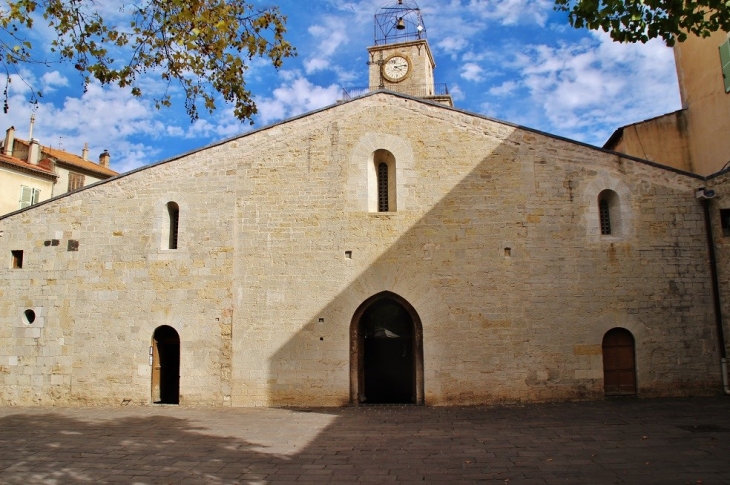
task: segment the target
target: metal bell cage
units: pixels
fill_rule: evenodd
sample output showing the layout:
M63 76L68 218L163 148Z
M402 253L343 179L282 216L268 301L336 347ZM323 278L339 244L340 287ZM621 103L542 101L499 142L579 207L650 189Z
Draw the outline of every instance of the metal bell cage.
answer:
M415 2L408 0L397 0L397 1L386 4L375 14L374 30L374 45L380 45L401 42L405 42L418 40L426 38L426 31L421 14L420 9Z

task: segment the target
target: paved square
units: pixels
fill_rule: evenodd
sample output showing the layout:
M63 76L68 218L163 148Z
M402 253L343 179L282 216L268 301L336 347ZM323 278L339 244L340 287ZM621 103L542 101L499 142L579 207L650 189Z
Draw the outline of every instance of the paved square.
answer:
M222 484L349 483L353 482L388 483L611 484L730 484L730 398L698 398L673 400L631 400L510 406L441 408L421 407L375 407L320 409L189 408L172 406L93 408L0 408L0 484L128 483L133 484Z

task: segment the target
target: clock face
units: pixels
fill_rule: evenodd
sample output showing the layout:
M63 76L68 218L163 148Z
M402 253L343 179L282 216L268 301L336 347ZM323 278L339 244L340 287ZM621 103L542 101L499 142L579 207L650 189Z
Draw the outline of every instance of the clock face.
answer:
M399 82L406 78L410 69L410 62L404 57L397 55L389 58L383 66L383 74L390 82Z

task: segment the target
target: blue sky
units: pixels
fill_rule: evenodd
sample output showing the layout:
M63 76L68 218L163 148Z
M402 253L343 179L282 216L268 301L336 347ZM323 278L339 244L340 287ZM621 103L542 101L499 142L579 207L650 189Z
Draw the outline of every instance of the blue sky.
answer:
M570 28L565 14L553 11L553 2L546 0L419 0L427 35L436 63L435 82L446 83L458 108L601 146L615 128L681 108L672 51L657 41L641 45L614 44L606 34ZM200 119L193 123L187 118L180 98L173 99L174 107L156 110L150 97L134 98L127 91L91 84L85 93L78 75L71 66L23 67L23 82L16 76L10 86L10 112L0 116L3 131L13 124L19 137L27 138L31 113L26 82L41 89L44 95L37 109L33 136L43 144L79 154L86 141L94 158L106 148L112 155L112 169L122 172L175 155L336 102L343 86L367 86L367 47L372 45L374 15L386 2L382 0L255 1L258 6L278 5L288 19L288 39L297 49L298 57L285 60L283 68L275 70L260 59L254 59L245 79L260 108L253 127L234 119L231 108L222 103L214 114L201 113ZM33 33L34 45L47 51L51 33L40 29ZM151 94L164 88L157 73L150 73L143 83ZM104 1L105 17L115 19L122 1Z

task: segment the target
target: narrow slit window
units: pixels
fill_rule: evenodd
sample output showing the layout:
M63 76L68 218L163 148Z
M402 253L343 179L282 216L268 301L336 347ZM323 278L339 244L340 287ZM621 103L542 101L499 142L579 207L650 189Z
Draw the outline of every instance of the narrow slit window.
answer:
M21 250L15 250L11 251L11 253L12 258L11 263L11 267L14 269L18 269L22 268L23 264L23 251Z
M174 202L168 202L167 207L169 218L169 232L168 249L178 249L178 239L179 217L179 206Z
M720 209L720 214L722 233L724 237L730 236L730 209Z
M388 193L389 188L388 181L388 165L385 163L380 163L378 166L378 172L377 176L378 182L378 212L388 212L389 208Z
M610 213L608 199L603 198L599 200L599 211L601 231L601 235L611 235L611 230Z

